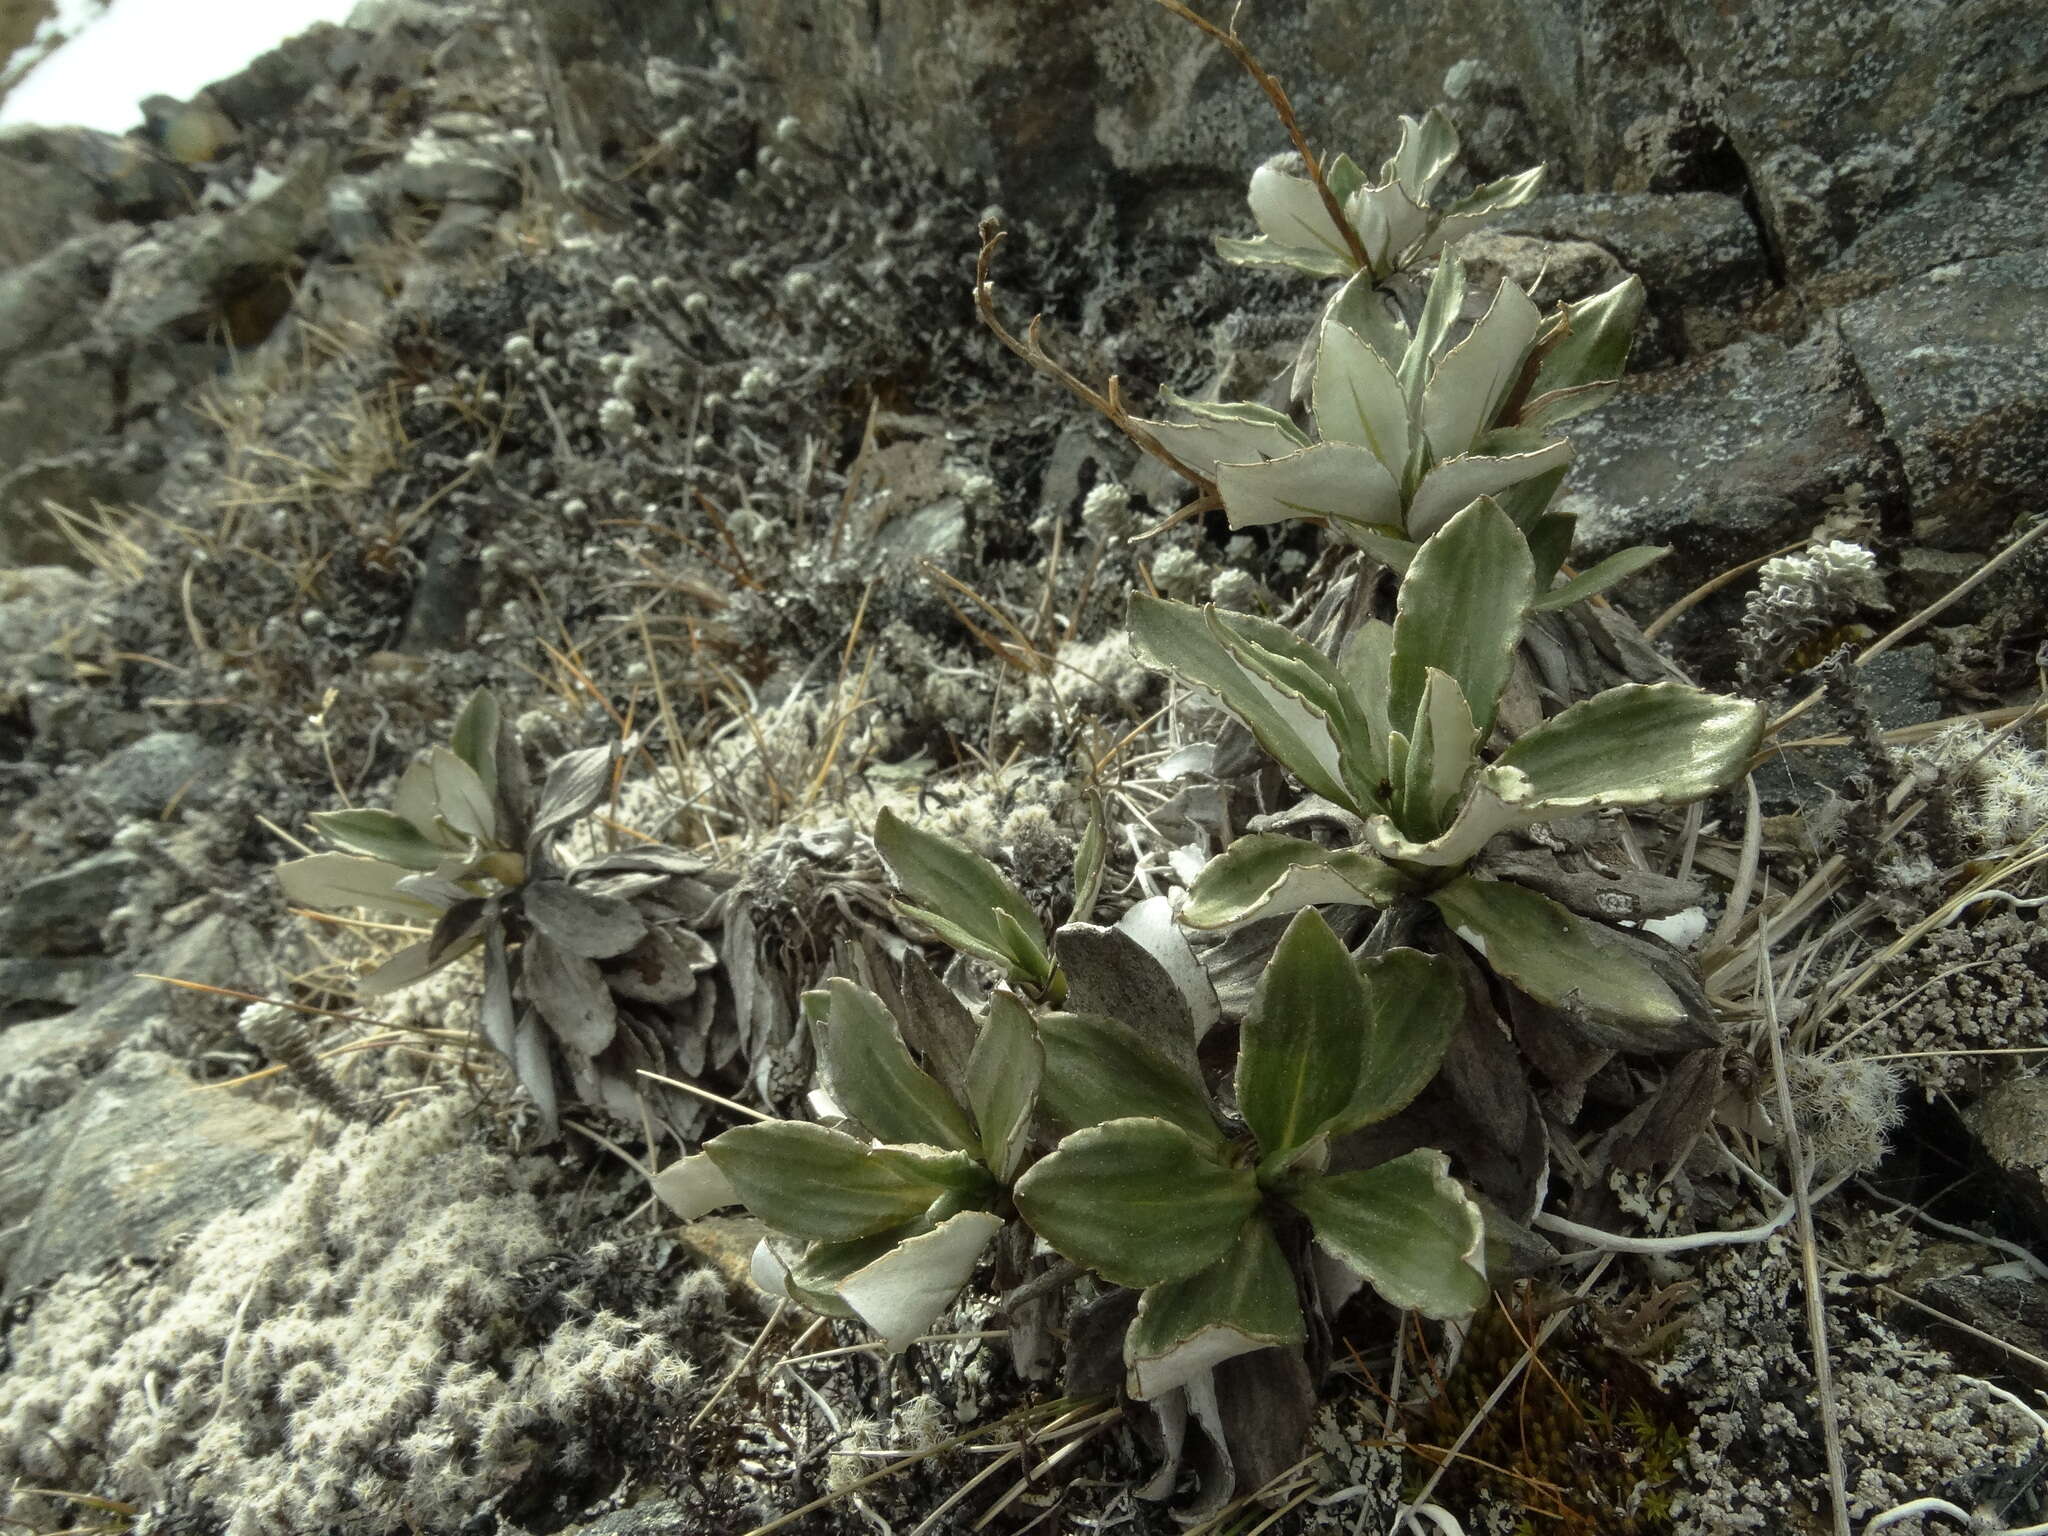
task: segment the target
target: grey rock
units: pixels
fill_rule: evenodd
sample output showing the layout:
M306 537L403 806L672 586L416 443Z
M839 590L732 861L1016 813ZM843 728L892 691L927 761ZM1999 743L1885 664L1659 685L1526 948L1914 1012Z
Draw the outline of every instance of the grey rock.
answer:
M301 106L307 94L332 74L334 50L345 39L341 28L320 22L255 58L238 73L210 86L207 93L216 105L245 130L265 128L291 116Z
M142 871L143 863L136 855L111 848L60 871L26 882L0 914L0 950L15 955L66 956L96 953L101 946L101 923L120 902L126 886Z
M66 566L42 565L0 569L0 656L19 660L58 642L80 625L80 612L95 590L92 579Z
M452 202L443 207L433 226L421 242L422 253L441 259L462 256L488 247L495 241L499 214L496 209L469 202Z
M156 1051L125 1053L67 1105L16 1139L8 1171L0 1181L0 1212L21 1203L25 1188L36 1196L17 1235L0 1248L7 1300L68 1272L92 1269L123 1258L159 1258L215 1216L254 1204L280 1187L305 1139L293 1113L229 1093L202 1092L176 1059Z
M71 238L30 262L0 274L0 368L28 355L81 339L88 334L92 316L108 292L116 258L142 234L136 225L120 223Z
M1571 423L1577 458L1560 507L1580 514L1575 560L1583 566L1633 544L1670 545L1672 554L1629 582L1628 596L1655 611L1724 569L1805 536L1830 511L1826 497L1861 482L1879 508L1898 500L1897 478L1852 364L1832 334L1823 332L1793 348L1768 335L1748 339L1671 370L1635 377L1610 404Z
M234 330L233 303L275 282L294 256L307 227L323 217L332 156L326 145L312 145L296 154L281 182L229 213L186 217L121 253L100 323L113 336L139 338L163 331L203 338L219 322Z
M1466 265L1469 284L1474 292L1490 295L1504 278L1520 285L1546 313L1558 303L1582 300L1625 279L1621 263L1606 249L1590 241L1558 236L1536 236L1491 229L1476 232L1461 242L1458 253Z
M1795 282L1822 270L1871 219L1958 175L2035 150L2048 136L2048 100L2037 84L2048 71L2048 29L2032 4L1840 5L1831 0L1730 0L1722 5L1672 5L1665 10L1687 60L1716 104L1716 116L1745 162L1775 248Z
M1866 225L1837 260L1805 286L1809 302L1837 306L1952 264L2010 252L2036 251L2048 244L2048 157L2032 161L2003 168L1992 178L1942 180L1906 206Z
M409 654L460 647L480 592L481 568L466 537L456 525L445 522L436 529L429 542L424 563L398 649Z
M0 957L0 1026L77 1008L119 974L119 963L105 957L93 956ZM0 1039L11 1040L11 1031Z
M1975 1137L1981 1153L1999 1173L2003 1183L2026 1212L2028 1220L2037 1230L2048 1226L2048 1076L2019 1078L1994 1087L1963 1112L1963 1119Z
M0 461L0 566L60 564L83 569L89 563L65 533L50 506L89 512L95 502L117 507L146 504L159 482L162 470L146 456L116 442L113 446L90 445L59 456L34 459L16 468Z
M2048 352L2048 256L2038 249L1958 262L1842 308L1840 325L1903 461L1918 536L1953 548L1984 549L2006 532L2015 516L2033 506L2048 468L2048 379L2039 362Z
M1570 194L1550 196L1501 216L1493 228L1555 240L1582 239L1606 248L1628 271L1642 277L1654 303L1737 306L1755 299L1769 287L1770 275L1757 229L1737 198L1709 191L1684 193Z
M967 526L965 505L958 497L947 497L911 512L892 517L873 536L868 547L878 556L909 562L918 559L943 559L958 554L966 539Z
M0 464L17 464L60 457L95 443L115 429L120 416L124 370L106 345L90 340L24 359L0 371Z
M503 152L466 139L455 139L426 134L414 139L406 151L398 183L405 196L431 206L460 202L496 208L510 206L518 196L518 183Z
M19 127L0 131L0 205L9 215L0 228L0 269L26 263L109 220L151 221L181 208L190 196L187 175L139 140L78 128Z
M198 809L214 801L223 764L220 752L189 732L158 730L126 746L85 774L79 792L118 815L157 818L172 804Z
M1916 546L1901 551L1892 582L1904 610L1916 611L1934 603L1981 568L1985 558L1974 553L1947 551ZM1984 608L1982 588L1964 596L1943 613L1941 623L1969 622L1983 616Z
M383 178L374 175L337 177L327 186L326 215L329 238L345 255L354 256L385 241L388 236Z

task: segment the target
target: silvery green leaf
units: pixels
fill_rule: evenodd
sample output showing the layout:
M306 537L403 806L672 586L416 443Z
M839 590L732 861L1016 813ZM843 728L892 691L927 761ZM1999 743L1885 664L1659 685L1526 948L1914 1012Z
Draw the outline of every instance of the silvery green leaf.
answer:
M1284 456L1308 445L1308 439L1285 414L1257 403L1211 403L1186 399L1164 389L1160 396L1170 407L1193 418L1184 422L1131 418L1131 424L1144 430L1178 461L1213 480L1218 462L1251 462Z
M1333 219L1312 179L1295 172L1302 165L1299 155L1285 152L1264 162L1252 176L1247 199L1256 223L1264 234L1278 244L1299 250L1323 253L1342 262L1341 270L1349 271L1353 265L1349 245Z
M1340 276L1352 271L1354 265L1347 256L1341 257L1319 248L1308 249L1284 245L1262 236L1247 240L1216 236L1213 242L1220 258L1234 265L1255 266L1281 266L1322 277Z
M1651 967L1619 945L1604 943L1602 927L1525 886L1465 875L1430 893L1428 897L1456 933L1483 953L1490 969L1537 1001L1601 1023L1636 1024L1671 1030L1686 1024L1689 1010L1671 988Z
M895 904L899 912L931 930L941 941L960 953L980 960L1007 973L1013 964L1007 948L1001 947L1001 936L994 942L986 941L970 930L928 909L919 907L899 899ZM986 925L992 929L995 925L992 915Z
M321 853L279 864L276 874L287 898L299 904L327 910L361 908L387 916L432 922L439 916L441 908L399 891L398 884L406 875L404 868L378 860L339 853Z
M451 903L437 921L426 943L428 963L437 966L460 951L456 946L472 947L466 942L479 933L486 920L495 918L495 909L492 901L479 897L464 897Z
M1500 456L1470 454L1441 460L1426 473L1410 502L1406 526L1410 537L1420 542L1439 530L1451 517L1481 497L1492 497L1517 485L1566 468L1573 454L1569 441L1559 438L1532 452Z
M1358 1075L1363 1039L1360 1024L1367 1011L1363 985L1345 946L1316 911L1306 908L1293 917L1261 976L1242 1027L1235 1080L1239 1112L1258 1141L1261 1172L1275 1170L1337 1122L1350 1103Z
M458 835L488 845L494 843L496 835L496 817L493 799L474 770L457 755L445 748L435 747L429 752L427 760L433 776L437 816Z
M1268 1224L1257 1216L1244 1223L1231 1250L1222 1259L1184 1279L1145 1289L1125 1342L1129 1394L1138 1401L1153 1401L1195 1379L1226 1359L1267 1347L1300 1343L1306 1335L1293 1275Z
M1399 780L1399 804L1391 814L1409 836L1425 841L1439 834L1475 763L1478 736L1468 706L1455 680L1433 667L1429 669L1410 735L1409 753Z
M1492 501L1482 498L1459 512L1421 546L1399 591L1390 666L1389 716L1393 722L1411 722L1422 697L1428 669L1434 667L1456 681L1471 710L1474 726L1482 743L1491 732L1496 707L1533 595L1533 561L1523 536Z
M1137 1288L1182 1279L1223 1258L1235 1244L1239 1231L1260 1197L1251 1169L1223 1166L1213 1152L1177 1126L1156 1118L1125 1118L1076 1131L1023 1175L1013 1191L1017 1208L1034 1232L1061 1254L1115 1284Z
M1442 1152L1424 1148L1373 1168L1306 1180L1289 1198L1311 1221L1318 1245L1364 1277L1390 1303L1437 1318L1464 1316L1477 1311L1488 1299L1484 1263L1484 1223L1476 1203L1448 1173L1448 1160Z
M1192 1068L1194 1045L1222 1019L1221 1005L1202 959L1193 950L1167 896L1161 894L1134 902L1117 921L1114 932L1134 944L1150 964L1132 960L1131 971L1141 978L1163 977L1179 1006L1166 1001L1148 1010L1129 1008L1118 1015ZM1169 1018L1176 1032L1170 1041L1161 1037ZM1186 1034L1178 1033L1183 1018L1187 1027Z
M1220 463L1217 467L1217 487L1231 528L1268 525L1293 518L1321 518L1372 525L1399 526L1401 517L1400 488L1394 475L1368 449L1343 442L1323 442L1259 464Z
M1338 748L1325 721L1293 697L1253 674L1221 644L1200 608L1133 593L1129 610L1129 626L1134 644L1146 661L1213 695L1248 727L1264 749L1314 792L1348 807L1351 797L1343 782Z
M806 1013L812 1017L814 1035L826 1083L840 1108L879 1140L892 1143L928 1144L964 1151L978 1150L979 1141L963 1113L941 1086L912 1061L891 1014L879 998L845 978L831 978L823 991L805 994Z
M1468 217L1506 210L1523 205L1532 199L1540 189L1547 173L1547 166L1539 165L1483 184L1445 209L1448 216Z
M1466 453L1485 430L1489 429L1520 378L1542 321L1536 306L1517 284L1503 279L1487 312L1435 368L1422 396L1421 425L1437 455L1446 458Z
M941 1221L930 1231L895 1243L887 1252L837 1281L836 1294L869 1328L883 1339L890 1354L900 1353L919 1338L952 1303L973 1274L984 1251L1004 1225L1003 1219L984 1210L964 1210Z
M309 819L324 838L348 851L417 871L432 870L443 860L447 852L420 832L413 824L392 812L370 809L316 813Z
M603 799L611 786L613 754L610 744L570 752L557 759L550 767L539 798L528 841L538 844L583 817Z
M1418 202L1426 202L1436 182L1455 160L1459 149L1458 133L1441 109L1433 107L1419 122L1404 115L1400 117L1401 133L1399 148L1383 174L1398 180Z
M1104 807L1100 793L1091 790L1087 796L1088 820L1076 849L1073 874L1074 898L1068 922L1086 922L1092 913L1097 900L1106 866L1107 851Z
M1613 287L1576 303L1562 305L1566 332L1545 351L1532 388L1532 406L1546 396L1560 397L1546 411L1545 422L1561 421L1599 404L1606 395L1590 396L1582 393L1588 386L1613 383L1621 378L1637 324L1647 297L1639 277L1631 276Z
M1391 623L1367 617L1345 639L1337 659L1338 673L1350 690L1375 746L1375 761L1382 777L1385 773L1386 745L1391 729L1391 663L1394 633Z
M452 736L451 747L455 754L475 771L488 797L495 798L497 779L497 742L500 730L500 713L494 697L489 689L478 689L466 703L457 720Z
M356 982L353 990L358 998L388 995L416 982L472 950L482 942L480 936L474 936L467 942L454 946L437 958L425 940L404 947Z
M1041 989L1057 984L1056 971L1047 948L1042 929L1033 916L1029 930L1007 909L995 909L994 920L1001 937L1011 980Z
M1033 1117L1045 1071L1045 1053L1030 1012L1012 993L997 992L968 1064L966 1090L978 1134L978 1143L984 1163L1001 1183L1007 1184L1014 1176L1030 1143Z
M1356 191L1367 183L1366 172L1346 153L1339 153L1324 164L1323 169L1325 181L1340 206Z
M1195 929L1229 929L1263 918L1284 915L1312 905L1340 904L1384 906L1396 898L1405 884L1395 871L1367 852L1350 849L1330 850L1310 841L1260 832L1237 839L1205 866L1180 914L1182 922Z
M609 1046L617 1030L616 1003L602 973L594 962L567 950L542 933L534 933L523 946L523 980L527 996L565 1046L593 1057Z
M1047 949L1043 928L1029 903L990 861L941 837L911 825L884 808L872 829L875 846L896 885L928 917L937 917L1004 961L1020 959L1012 951L1014 939L995 918L998 911L1007 913L1040 959Z
M1420 406L1438 354L1462 310L1466 281L1463 263L1453 255L1446 255L1436 265L1417 326L1397 372L1413 406Z
M1525 824L1531 819L1524 808L1531 792L1525 778L1513 769L1500 769L1496 764L1474 774L1466 781L1464 797L1446 827L1434 837L1419 839L1408 836L1390 816L1376 816L1366 821L1365 840L1380 856L1391 861L1451 869L1472 860L1494 836L1510 827Z
M1253 615L1230 613L1212 607L1204 611L1215 638L1256 681L1297 702L1322 722L1336 755L1333 767L1349 790L1351 804L1374 805L1379 759L1379 744L1370 736L1367 722L1338 673L1335 663L1283 625Z
M1568 558L1576 530L1577 517L1573 513L1550 511L1538 515L1532 523L1523 524L1530 547L1537 590L1542 595ZM1532 610L1542 601L1540 595L1537 603L1532 603Z
M435 823L436 802L433 771L428 762L423 758L412 762L402 774L393 796L392 811L438 847L445 847L445 835Z
M512 1048L509 1054L515 1077L534 1102L540 1132L536 1145L551 1144L559 1135L559 1102L553 1060L539 1016L533 1008L527 1008L521 1014L513 1032Z
M1399 476L1408 460L1410 423L1407 399L1394 372L1369 342L1339 322L1325 322L1320 338L1312 388L1315 423L1322 439L1368 448L1394 478Z
M636 1001L666 1005L686 1000L698 992L697 976L718 964L717 952L699 935L687 928L650 928L643 940L616 960L606 974L607 984L616 995Z
M1115 1120L1145 1115L1174 1125L1205 1146L1219 1149L1224 1141L1199 1075L1122 1021L1104 1015L1046 1012L1036 1023L1044 1061L1039 1103L1049 1118L1064 1130L1073 1131Z
M695 1221L712 1211L741 1203L739 1193L709 1156L701 1152L680 1159L656 1175L652 1182L653 1192L685 1222Z
M1561 585L1539 596L1532 605L1532 611L1555 611L1594 596L1663 558L1670 550L1662 547L1636 546L1617 552Z
M1331 1130L1335 1135L1377 1123L1403 1110L1436 1075L1445 1054L1465 1016L1466 999L1450 961L1409 948L1394 948L1365 959L1359 966L1369 1010L1358 1075L1350 1102Z
M1718 791L1740 777L1759 744L1766 717L1761 705L1677 683L1625 684L1578 703L1531 730L1503 752L1496 766L1522 772L1531 786L1530 816L1558 816L1586 809L1684 803Z
M1424 238L1431 224L1431 216L1397 181L1374 187L1361 187L1344 204L1347 218L1357 232L1368 259L1370 271L1379 278L1389 277L1402 266L1404 257Z
M781 1233L820 1241L841 1242L875 1235L917 1218L951 1186L930 1157L917 1155L915 1149L869 1146L844 1133L804 1122L780 1121L740 1126L713 1139L703 1147L754 1216Z
M1394 304L1369 271L1358 272L1345 282L1326 307L1316 333L1319 338L1323 329L1333 324L1343 326L1368 343L1390 370L1398 371L1411 339L1407 325ZM1308 380L1297 378L1296 394L1305 392Z
M527 882L522 888L521 902L528 919L548 938L571 953L593 960L612 958L632 949L648 934L648 924L630 902L587 892L558 879L541 879Z
M492 920L485 926L484 990L480 1009L479 1022L486 1040L509 1060L514 1058L517 1050L518 1016L515 1010L509 958L502 924Z
M1332 528L1337 535L1398 574L1405 573L1419 546L1387 529L1371 528L1361 524L1339 523Z

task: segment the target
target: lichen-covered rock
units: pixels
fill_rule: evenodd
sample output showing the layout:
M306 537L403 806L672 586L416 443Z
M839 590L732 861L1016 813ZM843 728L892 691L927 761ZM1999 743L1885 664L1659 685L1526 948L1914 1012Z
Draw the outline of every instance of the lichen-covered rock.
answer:
M1987 551L2021 511L2034 510L2048 467L2048 381L2038 361L2048 353L2048 258L2038 248L1945 265L1887 291L1843 306L1840 326L1882 417L1883 429L1902 457L1916 532L1924 541L1955 549Z
M2048 1077L2020 1077L1992 1088L1963 1113L1982 1153L1998 1171L2007 1190L2023 1205L2036 1229L2048 1224Z

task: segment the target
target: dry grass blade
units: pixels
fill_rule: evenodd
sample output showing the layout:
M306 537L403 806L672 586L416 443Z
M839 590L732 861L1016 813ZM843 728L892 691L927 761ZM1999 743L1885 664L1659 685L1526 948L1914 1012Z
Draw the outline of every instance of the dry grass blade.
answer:
M1725 570L1696 587L1674 602L1642 629L1643 639L1653 640L1685 613L1708 597L1732 584L1743 576L1758 569L1770 559L1805 547L1807 541L1802 540L1783 546L1764 555Z

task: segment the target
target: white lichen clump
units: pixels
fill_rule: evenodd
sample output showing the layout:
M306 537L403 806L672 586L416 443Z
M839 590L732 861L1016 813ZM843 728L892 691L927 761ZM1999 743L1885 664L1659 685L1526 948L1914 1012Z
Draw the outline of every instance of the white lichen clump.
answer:
M2011 851L2048 827L2048 756L2016 733L1995 741L1978 723L1966 722L1947 729L1910 753L1909 760L1917 774L1929 785L1945 783L1954 795L1952 815L1960 830L1976 842L1978 853L1993 856Z
M571 1474L603 1451L608 1422L675 1410L698 1370L674 1340L686 1316L715 1313L723 1283L710 1274L694 1275L674 1304L630 1319L568 1285L537 1314L530 1279L569 1258L542 1202L552 1166L491 1151L474 1137L474 1112L452 1095L313 1153L277 1197L249 1212L215 1219L166 1270L65 1277L8 1339L11 1367L0 1384L0 1477L15 1485L91 1492L151 1507L198 1502L223 1512L228 1536L299 1536L311 1530L455 1529L538 1470ZM9 1498L4 1513L34 1530L76 1524L76 1509L24 1491Z

